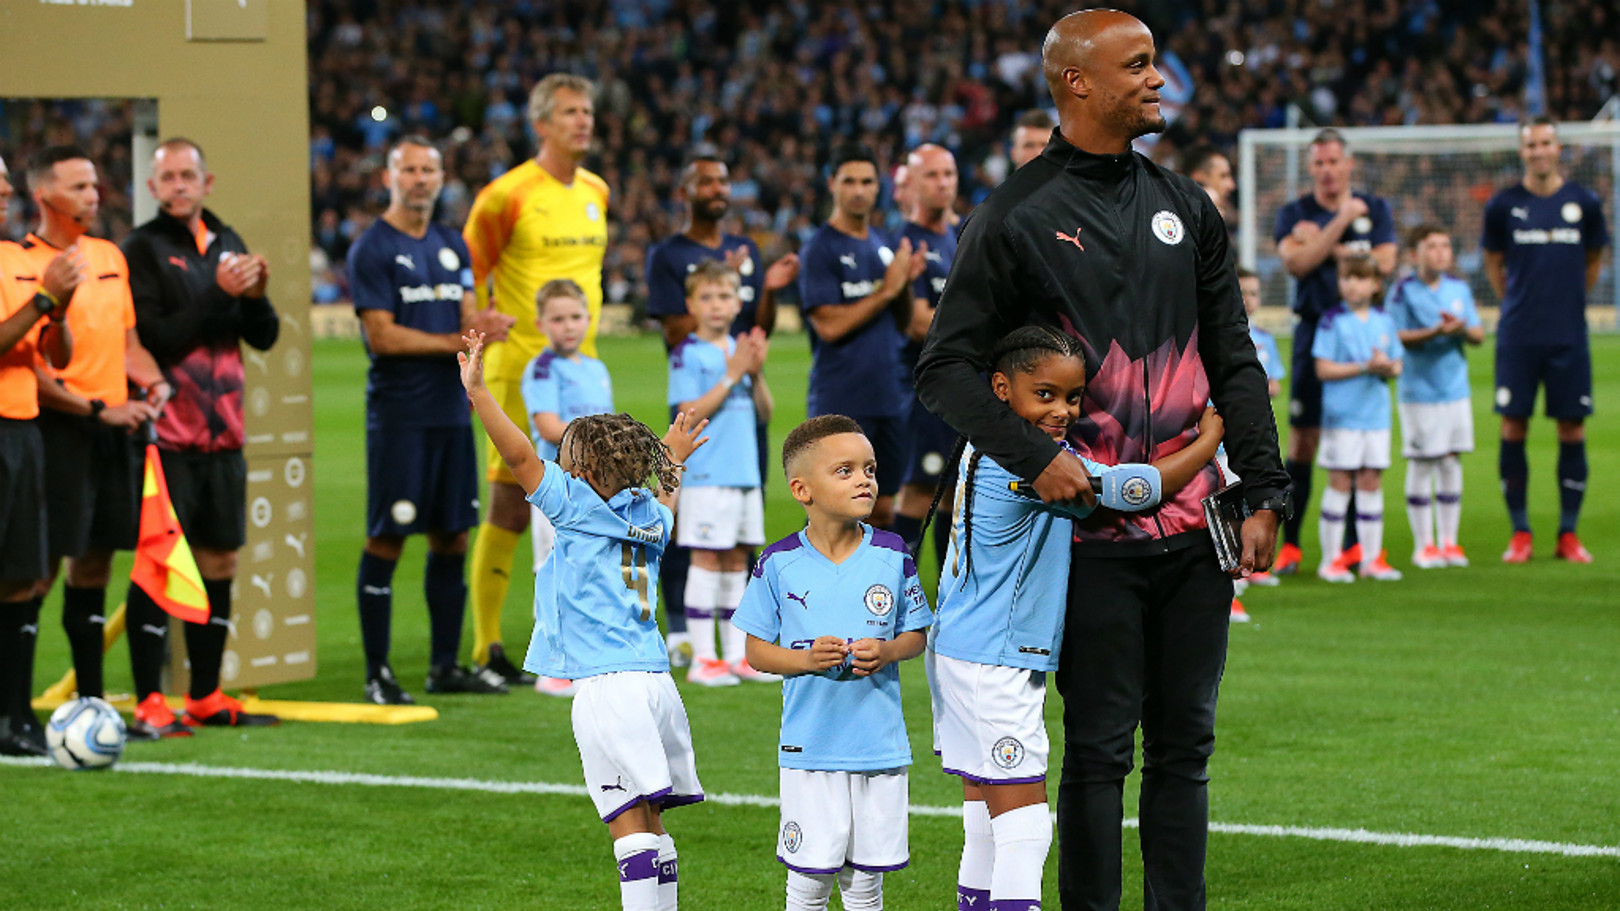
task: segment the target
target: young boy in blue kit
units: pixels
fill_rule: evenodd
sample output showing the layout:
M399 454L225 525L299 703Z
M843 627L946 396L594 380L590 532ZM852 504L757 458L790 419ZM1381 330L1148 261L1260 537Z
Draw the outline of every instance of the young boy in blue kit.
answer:
M1329 582L1354 582L1356 577L1342 553L1352 483L1356 491L1356 529L1363 553L1361 575L1380 581L1398 581L1402 574L1388 564L1382 549L1384 504L1380 475L1391 465L1390 445L1392 414L1388 381L1402 373L1402 346L1394 323L1382 308L1371 306L1379 287L1379 271L1369 255L1346 256L1337 269L1342 304L1323 314L1312 349L1317 375L1323 384L1322 438L1317 461L1329 472L1329 487L1323 491L1320 518L1320 536L1323 552L1317 575Z
M1458 543L1463 480L1460 454L1474 451L1474 434L1465 345L1481 345L1484 332L1468 282L1449 274L1454 262L1452 240L1439 225L1421 225L1412 231L1407 242L1414 260L1414 272L1393 286L1384 305L1406 350L1406 366L1397 383L1403 455L1408 461L1406 484L1407 512L1414 538L1413 566L1423 569L1468 565L1468 558Z
M614 412L611 378L603 362L580 351L590 323L586 295L577 283L567 278L548 281L536 295L536 324L549 343L526 367L520 388L526 411L530 417L530 436L541 459L557 459L559 443L568 424L577 417ZM541 572L553 547L554 529L539 508L531 505L531 530L534 572ZM535 685L538 692L568 698L576 692L572 681L541 676Z
M688 464L681 495L677 543L692 552L685 590L685 612L693 653L687 681L709 687L736 685L740 680L773 681L781 678L754 669L745 658L744 635L733 627L732 617L746 587L748 548L764 544L763 500L757 454L757 427L768 420L774 404L762 372L768 349L766 335L758 327L733 339L729 330L741 307L738 273L720 260L704 260L686 278L687 307L697 323L695 330L669 351L668 404L699 419L708 419L710 444ZM724 650L716 652L716 627Z
M548 518L557 532L547 570L535 576L534 629L524 666L529 671L577 682L571 720L589 795L612 837L624 911L666 911L677 907L678 862L674 842L661 823L664 810L704 800L695 765L687 716L669 672L668 656L656 619L658 563L669 539L683 462L700 445L704 422L688 425L689 415L679 414L662 440L628 415L591 415L571 421L561 440L556 462L539 458L528 437L500 408L483 381L483 334L475 331L465 337L469 350L458 355L462 382L491 442L527 496Z
M866 525L878 494L873 447L852 417L824 415L806 420L783 441L783 465L791 493L807 512L805 529L763 550L733 622L747 634L747 654L753 667L785 676L779 746L781 825L776 856L788 869L786 907L791 911L826 908L836 879L845 910L882 908L882 873L907 866L908 767L911 761L896 663L919 655L926 646L926 630L932 619L913 561L900 536Z

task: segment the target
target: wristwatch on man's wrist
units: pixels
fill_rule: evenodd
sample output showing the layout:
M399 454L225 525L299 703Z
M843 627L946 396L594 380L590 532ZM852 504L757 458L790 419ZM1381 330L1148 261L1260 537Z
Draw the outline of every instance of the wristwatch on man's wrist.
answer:
M1250 512L1256 512L1262 510L1268 510L1276 512L1281 520L1286 521L1292 517L1294 509L1293 497L1289 491L1279 495L1266 497L1252 507Z
M38 313L42 315L49 315L56 307L56 302L54 298L46 292L40 290L32 297L32 303Z
M90 408L90 412L89 416L94 419L99 419L102 413L107 407L106 403L102 400L98 398L88 399Z

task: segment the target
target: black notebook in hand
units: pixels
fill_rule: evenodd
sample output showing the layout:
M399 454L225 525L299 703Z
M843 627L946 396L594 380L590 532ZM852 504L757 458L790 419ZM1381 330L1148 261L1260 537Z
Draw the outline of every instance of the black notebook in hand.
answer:
M1241 484L1233 483L1203 498L1201 502L1220 568L1223 572L1230 573L1239 566L1242 555L1241 527L1248 514L1247 507L1242 495Z

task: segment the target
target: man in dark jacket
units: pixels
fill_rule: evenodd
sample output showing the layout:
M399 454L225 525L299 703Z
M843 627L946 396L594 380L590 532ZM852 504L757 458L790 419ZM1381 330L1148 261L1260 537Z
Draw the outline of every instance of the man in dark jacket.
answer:
M1046 36L1042 64L1061 122L1042 155L1008 178L969 219L918 369L920 399L998 463L1030 481L1044 501L1095 500L1082 464L996 399L981 376L990 346L1012 328L1031 323L1054 326L1084 342L1089 389L1069 442L1081 453L1104 463L1149 462L1179 450L1196 437L1198 419L1211 397L1226 421L1226 448L1254 515L1244 523L1241 576L1266 569L1272 560L1278 521L1289 505L1264 372L1253 349L1220 214L1201 187L1131 152L1132 138L1164 129L1153 38L1141 21L1117 11L1093 10L1067 15ZM1214 465L1154 510L1129 515L1103 510L1076 524L1064 647L1056 684L1065 699L1066 754L1059 791L1060 891L1065 908L1118 908L1120 891L1122 792L1134 758L1133 731L1142 725L1145 751L1139 814L1149 909L1203 908L1208 759L1213 749L1214 710L1225 654L1232 583L1218 568L1198 500L1222 485Z
M267 351L278 337L279 320L265 294L269 271L263 257L249 253L241 238L202 205L214 182L200 148L188 140L171 138L157 148L148 187L159 203L160 214L131 233L122 246L128 263L139 338L159 364L174 394L155 424L163 469L173 504L203 579L211 614L208 624L184 624L191 674L185 721L186 725L274 725L275 716L250 714L220 690L220 670L229 629L231 586L246 533L242 343ZM130 587L127 626L138 701L136 718L160 731L172 730L174 720L160 694L159 671L167 622L160 608L137 586Z

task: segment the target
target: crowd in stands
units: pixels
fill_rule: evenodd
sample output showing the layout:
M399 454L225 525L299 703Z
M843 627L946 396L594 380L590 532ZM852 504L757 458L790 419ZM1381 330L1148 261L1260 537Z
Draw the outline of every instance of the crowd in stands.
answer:
M535 150L522 109L529 87L547 72L566 69L598 81L598 154L588 163L614 190L606 289L609 301L644 298L644 254L651 242L679 229L670 191L685 151L703 141L723 149L732 161L737 225L758 239L768 260L800 243L826 214L819 162L832 142L847 136L869 143L890 166L921 141L939 142L957 153L965 209L1009 171L1006 138L1018 114L1050 103L1038 63L1044 29L1073 5L1055 0L906 0L718 3L711 0L613 0L607 3L546 3L535 0L310 0L308 15L312 253L317 300L344 300L342 261L349 245L386 204L380 154L391 138L417 131L442 140L449 175L439 218L459 227L478 189ZM1511 122L1519 119L1530 60L1526 4L1519 0L1262 0L1118 0L1154 28L1171 87L1192 92L1152 154L1168 162L1194 142L1231 150L1243 128L1282 126L1289 105L1298 105L1309 125ZM1548 112L1562 119L1590 119L1620 87L1620 17L1605 0L1560 0L1542 4ZM130 115L127 102L4 103L0 144L18 172L29 151L15 143L24 136L86 144L106 169L103 235L117 239L128 229ZM20 237L33 214L24 200L3 233Z

